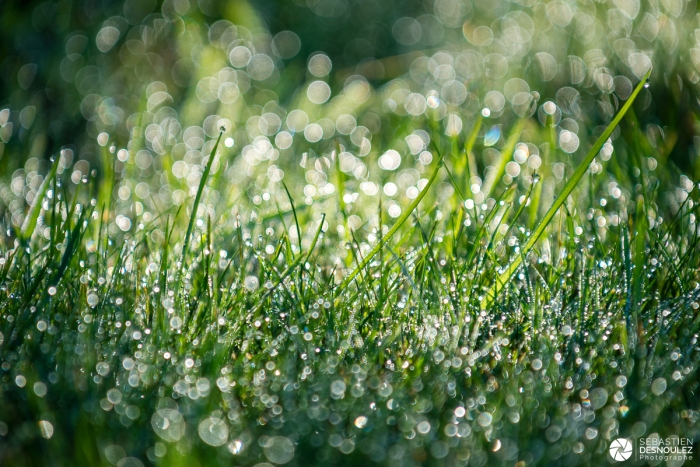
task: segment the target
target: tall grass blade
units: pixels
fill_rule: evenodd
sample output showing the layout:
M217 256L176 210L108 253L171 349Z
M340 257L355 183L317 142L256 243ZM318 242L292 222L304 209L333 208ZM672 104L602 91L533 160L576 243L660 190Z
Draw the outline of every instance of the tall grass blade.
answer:
M264 304L266 300L284 281L294 270L294 269L300 265L304 265L309 259L312 253L313 252L323 230L326 215L322 214L318 229L309 247L309 249L306 255L300 254L295 259L279 276L277 282L264 293L255 310L256 311Z
M443 159L441 153L437 165L434 171L425 187L420 192L413 202L407 208L392 227L387 233L364 258L360 264L348 275L334 291L336 297L350 284L361 270L363 270L372 259L393 236L410 216L420 203L425 195L437 178L437 176L443 164Z
M214 161L216 153L218 147L224 131L223 127L220 132L216 143L213 148L199 184L198 189L193 206L193 208L184 241L182 253L182 268L184 268L187 254L192 233L197 215L198 206L201 200L201 197Z
M502 151L502 153L498 167L493 178L489 177L484 184L489 186L485 186L481 189L487 191L486 199L493 196L493 192L497 185L498 181L502 178L506 168L507 163L512 159L515 147L519 139L527 120L525 119L520 119L515 125L507 142L506 146Z
M497 296L522 264L522 258L528 254L562 205L588 170L589 166L593 160L640 93L651 73L651 68L637 86L625 104L591 148L586 156L574 173L561 192L521 249L522 255L517 256L498 277L481 302L481 308L485 309L489 307Z
M42 203L52 179L55 177L60 159L57 155L54 160L51 169L49 173L43 181L34 199L34 203L28 216L26 217L21 230L20 236L23 242L28 242L31 238L36 227L39 215L42 208Z
M294 201L285 183L282 182L283 187L289 199L295 223L295 227L297 231L298 245L301 255L302 249L302 243L301 245L302 238L302 234L298 218Z

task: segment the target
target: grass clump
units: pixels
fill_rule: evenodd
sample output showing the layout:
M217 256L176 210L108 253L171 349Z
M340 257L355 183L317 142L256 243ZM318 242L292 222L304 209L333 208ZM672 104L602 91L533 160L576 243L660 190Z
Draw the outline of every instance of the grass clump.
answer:
M206 198L208 169L201 179L184 236L179 235L183 209L165 211L147 220L135 217L136 229L119 239L112 238L92 195L94 181L85 179L70 192L52 164L41 200L45 236L34 235L26 228L2 260L2 405L3 455L15 465L46 465L45 449L51 451L51 466L68 459L92 465L140 465L147 462L169 465L272 462L328 465L366 462L477 465L516 462L553 465L590 464L605 456L609 437L657 432L695 433L693 394L697 387L698 278L697 189L686 190L674 216L664 220L646 215L655 195L640 192L631 211L611 197L619 224L602 231L599 219L585 212L586 196L559 198L554 214L546 217L542 240L533 244L525 207L533 195L532 185L518 202L515 186L485 203L436 201L433 184L443 162L436 151L433 174L411 206L388 228L380 204L372 228L331 228L318 210L298 210L293 201L268 218L237 211L232 228L194 214ZM575 191L596 191L596 176L589 171ZM448 140L435 142L451 157ZM500 292L488 301L494 283Z
M237 4L246 26L216 17L215 2L165 2L153 16L131 7L101 23L79 54L83 33L70 35L60 74L88 125L74 142L43 158L48 140L61 133L17 95L0 113L0 363L0 464L17 466L362 465L549 466L594 465L610 461L608 447L613 439L679 435L697 440L700 309L699 189L694 133L699 111L685 105L697 91L697 71L662 51L691 49L691 39L668 31L693 31L690 9L671 2L663 12L630 2L573 11L564 2L486 8L444 14L447 2L437 2L432 18L392 20L396 54L342 66L354 52L302 55L299 36L287 30L271 36L260 15ZM693 128L659 120L658 96L667 97ZM41 19L49 6L40 7L32 27L50 34ZM22 89L30 89L29 67L16 77ZM609 36L589 34L602 24L610 28ZM115 64L118 71L108 80L101 74ZM559 67L554 57L564 54L569 67ZM85 70L71 74L74 63L85 63Z

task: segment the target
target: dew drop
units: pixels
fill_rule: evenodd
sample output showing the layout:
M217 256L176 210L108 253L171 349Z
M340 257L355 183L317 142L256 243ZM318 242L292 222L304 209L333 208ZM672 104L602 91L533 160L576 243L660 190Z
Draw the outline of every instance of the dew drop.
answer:
M110 365L108 363L104 362L98 362L96 365L96 369L97 373L101 376L105 376L109 373L110 369Z
M425 420L421 422L416 426L416 430L421 434L425 434L429 432L431 427L430 423L429 422ZM490 420L489 423L487 424L490 424Z
M276 436L268 439L263 448L264 453L268 460L276 464L284 464L290 462L294 456L295 450L293 442L288 438L280 436Z
M354 424L356 427L361 429L364 428L367 424L368 420L366 416L360 416L355 419Z
M47 387L45 383L41 382L36 382L33 386L34 391L37 396L42 398L46 396L47 392Z
M331 385L331 393L336 396L342 396L344 393L346 389L346 385L344 381L340 380L335 380Z
M126 457L126 452L121 446L115 445L112 445L105 447L104 452L105 457L111 464L116 465L120 461Z
M249 290L253 291L257 289L259 285L259 281L257 277L255 276L250 275L245 278L244 283L244 287Z
M657 378L652 382L651 389L653 393L657 396L661 395L666 391L667 387L667 383L665 379L666 378Z
M117 404L122 401L122 394L120 390L115 388L113 388L108 391L107 392L107 398L111 403L116 405Z
M553 115L556 111L556 105L553 101L548 101L543 104L543 109L545 113L549 115Z
M200 423L198 431L201 439L206 443L212 446L221 446L227 441L228 435L228 428L222 419L212 417L206 419Z
M166 441L171 442L179 441L185 433L185 422L183 416L176 410L167 408L159 410L152 416L151 421L152 426L157 435Z
M88 295L87 300L89 306L94 307L98 304L99 300L99 298L96 294L92 293Z
M490 426L492 422L493 418L491 414L487 412L482 412L478 417L477 421L480 426L485 427Z
M606 403L609 396L608 391L604 388L596 388L591 391L590 395L590 399L591 407L595 410L602 408Z
M53 425L49 422L45 420L43 420L38 422L39 430L42 437L46 439L50 439L53 435L54 434L54 430Z

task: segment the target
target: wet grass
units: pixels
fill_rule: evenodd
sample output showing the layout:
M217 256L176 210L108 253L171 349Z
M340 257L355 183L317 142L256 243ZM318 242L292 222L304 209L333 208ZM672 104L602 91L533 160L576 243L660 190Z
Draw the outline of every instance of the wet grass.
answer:
M591 465L607 461L609 441L620 436L680 435L698 439L699 296L698 185L670 170L655 170L659 154L640 131L633 111L622 121L645 80L578 166L553 149L545 156L567 162L567 178L525 167L518 181L500 182L522 131L547 142L551 129L524 118L513 125L513 144L504 146L502 168L485 197L470 183L472 151L488 147L480 118L462 137L448 138L430 129L432 162L424 185L399 216L388 216L381 201L360 226L350 221L353 189L332 153L326 171L339 187L326 203L301 204L300 186L279 190L268 211L243 205L208 208L206 202L217 182L210 172L216 158L228 157L215 143L194 198L147 216L134 210L130 229L114 230L115 216L99 187L114 183L108 170L72 184L54 161L22 226L4 236L0 266L0 463L7 465L118 465L290 465ZM599 152L620 122L614 154Z

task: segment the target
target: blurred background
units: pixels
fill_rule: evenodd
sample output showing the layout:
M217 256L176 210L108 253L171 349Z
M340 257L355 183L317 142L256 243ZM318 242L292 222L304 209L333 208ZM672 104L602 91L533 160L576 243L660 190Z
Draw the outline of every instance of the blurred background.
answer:
M523 180L534 170L557 175L553 183L564 178L651 65L655 66L650 85L634 105L645 143L656 155L651 165L663 164L677 184L681 173L699 177L698 101L700 54L697 3L691 0L666 0L648 3L637 0L584 1L428 0L420 1L288 0L248 2L244 0L4 1L0 3L0 176L6 189L0 191L6 224L19 224L27 207L16 198L30 202L52 155L62 155L61 167L74 183L89 175L116 174L108 189L117 202L178 205L196 189L203 165L223 124L232 156L221 162L230 186L220 195L233 201L277 193L285 172L343 148L342 170L349 175L350 193L371 194L394 174L399 196L418 184L431 156L421 155L428 146L430 130L406 139L414 128L429 128L462 144L476 121L488 108L488 125L481 126L469 187L484 185L514 122L528 117L544 126L550 116L556 132L553 143L565 159L544 158L550 141L538 141L534 132L524 132L527 151L505 175ZM298 183L285 179L295 192L313 200L333 194L325 168L307 166ZM379 160L389 146L396 150L383 161Z

